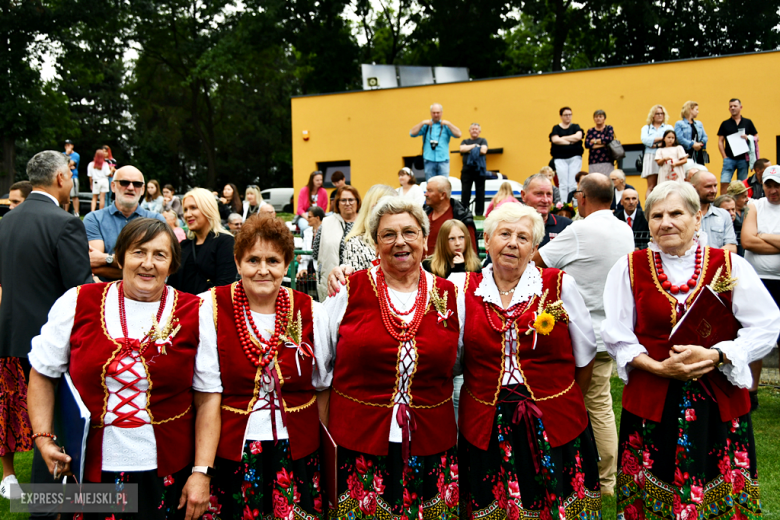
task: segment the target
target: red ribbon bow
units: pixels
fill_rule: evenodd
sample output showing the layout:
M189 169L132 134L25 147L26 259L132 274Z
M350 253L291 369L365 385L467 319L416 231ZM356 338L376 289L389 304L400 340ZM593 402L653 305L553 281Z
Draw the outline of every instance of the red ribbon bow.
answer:
M445 314L440 312L438 314L438 319L437 323L441 323L441 322L446 320L453 314L452 310L448 309Z
M410 454L410 444L411 434L417 431L417 426L413 410L405 403L399 403L396 419L402 430L402 455L405 465L408 465Z
M141 343L138 339L130 338L120 338L117 340L122 346L119 354L124 355L132 355L133 351L138 352L140 351L143 345Z
M539 461L541 454L537 446L535 438L536 432L535 427L533 422L533 418L541 419L543 414L534 402L528 399L525 399L518 402L512 420L514 424L519 424L522 419L525 422L528 442L530 450L533 455L533 459L535 471L538 473L540 469Z

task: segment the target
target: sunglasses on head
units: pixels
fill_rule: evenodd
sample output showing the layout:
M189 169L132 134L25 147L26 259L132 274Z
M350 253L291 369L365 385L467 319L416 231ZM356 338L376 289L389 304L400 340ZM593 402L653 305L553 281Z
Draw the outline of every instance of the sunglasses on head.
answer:
M145 183L141 181L118 180L117 180L116 182L122 187L125 188L129 187L131 183L136 189L140 189L144 187Z

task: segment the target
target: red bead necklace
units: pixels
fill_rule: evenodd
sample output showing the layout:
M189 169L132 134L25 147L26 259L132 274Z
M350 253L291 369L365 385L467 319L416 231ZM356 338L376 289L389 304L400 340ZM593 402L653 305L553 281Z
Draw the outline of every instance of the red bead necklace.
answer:
M125 299L122 280L117 286L120 320L123 336L124 334L124 344L126 349L130 350L130 340L128 332L124 299ZM167 285L164 285L159 307L156 317L158 325L160 323L167 298L168 290ZM139 355L143 354L146 349L151 342L148 333L140 341Z
M657 277L663 288L675 295L679 293L686 293L697 285L697 281L701 273L702 259L701 247L698 246L695 253L695 266L694 273L687 283L679 286L674 285L669 281L667 276L664 272L663 267L662 260L659 252L654 252L655 268L656 266Z
M490 325L495 331L503 335L528 308L534 298L532 297L523 305L520 303L515 305L509 309L503 309L484 300L485 311ZM504 323L500 326L495 323L493 319L493 314L490 309L504 317Z
M406 342L412 339L415 335L425 312L425 306L427 295L427 282L425 274L421 267L417 294L413 307L408 312L397 314L407 315L414 309L414 315L410 323L406 323L398 315L393 312L395 308L390 301L387 284L382 269L377 269L377 285L379 289L379 300L381 313L384 326L390 335L395 339L401 342Z
M243 283L239 280L234 293L234 320L243 350L250 362L256 367L265 368L274 358L278 349L279 339L285 329L289 317L290 305L289 295L285 289L281 288L276 299L275 327L273 335L268 341L264 340L257 328L252 317L249 302L243 287ZM247 320L260 347L252 341L252 336L247 327Z

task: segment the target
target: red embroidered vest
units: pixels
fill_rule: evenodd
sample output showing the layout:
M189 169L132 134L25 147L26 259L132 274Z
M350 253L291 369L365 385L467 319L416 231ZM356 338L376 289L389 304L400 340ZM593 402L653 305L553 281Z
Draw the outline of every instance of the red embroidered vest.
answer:
M173 316L181 327L164 355L159 355L152 346L142 356L149 384L147 395L147 411L151 420L157 445L157 473L159 477L172 474L193 463L195 450L195 419L192 384L197 350L199 343L199 308L201 301L199 297L173 290ZM70 340L71 348L69 369L74 383L91 415L91 428L87 441L85 479L91 482L101 482L104 421L109 396L105 380L106 369L123 347L108 335L104 317L105 299L111 283L81 285L79 289L73 327Z
M244 436L250 415L259 396L262 371L249 362L244 352L235 326L233 300L235 284L211 288L215 324L217 329L219 358L223 373L223 388L221 414L222 424L217 456L238 462L242 457ZM319 418L315 392L312 382L313 365L311 356L299 358L296 365L297 348L286 348L281 340L276 356L274 373L279 380L280 398L283 405L292 458L299 459L310 454L319 447ZM292 310L290 321L295 323L300 315L302 327L301 341L314 347L312 308L312 298L304 293L288 290ZM301 372L299 377L298 366Z
M542 412L542 419L551 446L556 447L573 440L587 427L588 419L581 390L575 381L575 360L567 323L557 319L550 335L536 334L536 345L534 349L534 334L525 335L533 324L540 300L540 296L533 296L526 310L516 321L518 341L517 363L523 378L523 383ZM464 327L464 384L461 390L459 408L459 430L470 443L483 450L488 448L504 373L505 353L504 335L494 330L488 321L483 298L474 294L483 278L482 274L469 273L464 288L467 312ZM552 268L540 269L545 306L560 301L563 271ZM494 324L502 319L494 313Z
M352 274L346 286L349 300L345 314L340 325L329 412L329 429L336 443L351 450L377 455L386 455L388 451L391 420L396 420L393 413L394 401L400 379L399 360L401 345L387 331L383 323L374 281L370 269ZM410 455L432 455L449 449L456 444L457 431L452 400L453 386L453 367L456 360L459 331L456 303L456 291L453 283L434 276L434 285L440 297L446 297L447 308L452 314L444 321L438 322L438 311L430 300L415 339L416 364L409 386L410 405L417 427L411 436Z
M650 357L658 361L666 359L672 346L668 339L674 326L680 317L677 311L677 300L660 286L655 268L652 251L648 249L634 252L628 256L632 290L637 311L634 332L640 344L645 347ZM634 369L629 372L629 380L623 391L622 405L628 411L640 417L657 422L661 421L667 392L670 380L642 370ZM715 369L702 378L708 382L718 405L722 421L726 422L749 412L750 406L748 391L732 385L720 371ZM685 301L690 305L703 288L711 283L718 269L722 267L722 275L731 276L731 253L721 249L704 247L702 269L697 285ZM731 291L719 293L729 309L731 306Z

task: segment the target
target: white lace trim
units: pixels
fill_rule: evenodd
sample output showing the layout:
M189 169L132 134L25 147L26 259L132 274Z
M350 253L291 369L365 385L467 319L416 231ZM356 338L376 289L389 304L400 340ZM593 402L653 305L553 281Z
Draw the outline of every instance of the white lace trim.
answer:
M510 308L519 303L527 301L535 295L542 296L542 278L533 261L530 261L526 267L515 289L510 303L507 308ZM483 278L480 284L476 290L475 295L481 297L487 302L503 308L503 304L496 284L493 275L492 264L482 270Z
M739 345L734 341L723 341L716 346L721 349L730 362L722 366L719 370L726 376L730 383L738 387L748 389L752 386L753 380L752 373L749 366L748 351Z
M616 362L618 375L623 382L627 385L630 370L634 368L629 365L635 358L641 354L647 354L647 350L640 344L621 343L615 347L616 355Z

